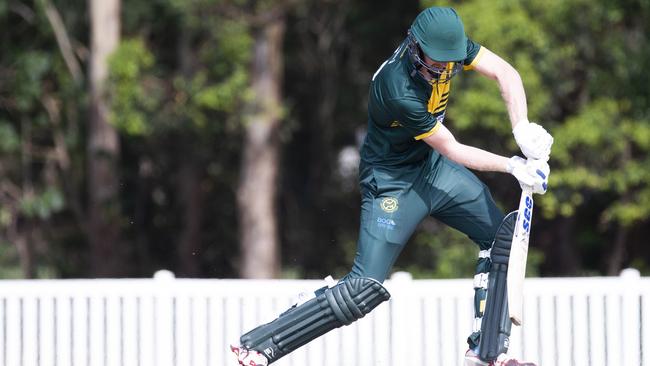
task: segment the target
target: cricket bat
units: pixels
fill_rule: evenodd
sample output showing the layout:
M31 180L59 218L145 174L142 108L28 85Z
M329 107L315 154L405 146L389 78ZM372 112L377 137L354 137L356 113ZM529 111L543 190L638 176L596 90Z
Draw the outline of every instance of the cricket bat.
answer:
M528 248L533 208L532 187L527 187L522 190L510 253L507 277L507 291L509 316L513 324L520 326L523 322L523 283L525 278Z

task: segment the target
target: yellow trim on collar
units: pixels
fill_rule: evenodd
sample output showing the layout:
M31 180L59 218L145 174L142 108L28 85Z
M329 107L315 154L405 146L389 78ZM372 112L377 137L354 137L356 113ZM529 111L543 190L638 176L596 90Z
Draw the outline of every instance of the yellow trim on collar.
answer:
M481 57L484 55L485 47L481 46L477 54L470 64L471 65L464 66L463 69L466 70L473 70L476 65Z
M427 107L428 112L433 114L440 110L439 109L443 103L445 106L449 97L451 81L446 82L448 83L440 84L436 84L432 85L432 91Z
M415 140L421 140L430 136L436 133L440 127L441 125L441 123L439 122L429 131L414 137Z

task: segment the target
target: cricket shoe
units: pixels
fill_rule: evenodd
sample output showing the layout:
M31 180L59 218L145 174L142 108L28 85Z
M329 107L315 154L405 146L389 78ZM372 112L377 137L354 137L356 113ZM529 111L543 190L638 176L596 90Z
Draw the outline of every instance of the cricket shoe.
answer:
M466 352L465 357L465 366L538 366L534 363L521 361L510 357L505 353L498 356L496 360L488 362L481 360L477 354L471 349Z
M261 353L255 350L249 349L243 346L232 346L231 344L230 349L237 358L237 360L241 366L268 366L268 361L266 357Z

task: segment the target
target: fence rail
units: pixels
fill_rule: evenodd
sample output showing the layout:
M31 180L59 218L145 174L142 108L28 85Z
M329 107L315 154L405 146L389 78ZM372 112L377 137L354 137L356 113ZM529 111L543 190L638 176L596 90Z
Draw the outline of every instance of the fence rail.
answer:
M243 332L263 322L271 320L290 305L296 293L322 286L322 281L271 281L174 279L170 277L152 280L64 280L0 281L0 366L226 366L234 364L225 347ZM541 366L584 366L631 365L650 366L650 278L639 277L638 272L630 271L620 277L596 278L528 279L525 286L524 326L513 328L509 353L539 362ZM466 349L465 339L472 327L472 284L470 280L411 280L407 274L398 273L385 283L393 298L360 321L327 334L274 364L278 366L349 366L462 365L461 357Z

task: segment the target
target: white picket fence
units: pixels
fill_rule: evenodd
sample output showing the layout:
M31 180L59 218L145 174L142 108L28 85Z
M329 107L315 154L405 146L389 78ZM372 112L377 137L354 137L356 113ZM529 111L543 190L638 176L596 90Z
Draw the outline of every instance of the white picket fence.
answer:
M0 366L227 366L236 364L227 350L228 342L235 342L240 334L263 322L270 321L289 306L296 293L322 286L321 281L263 281L174 279L168 275L156 279L0 281ZM524 327L513 327L510 353L536 361L542 366L650 366L650 278L642 278L633 270L620 277L596 278L528 279L525 286ZM274 364L278 366L366 366L461 365L472 322L472 285L470 280L411 280L407 274L398 273L385 283L393 297L366 317L350 326L338 329L316 340Z

